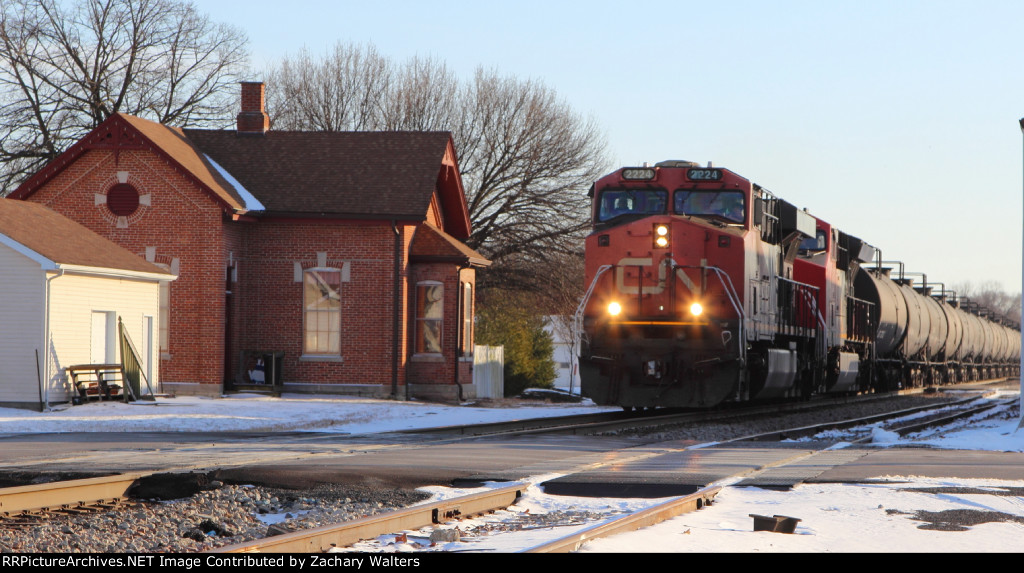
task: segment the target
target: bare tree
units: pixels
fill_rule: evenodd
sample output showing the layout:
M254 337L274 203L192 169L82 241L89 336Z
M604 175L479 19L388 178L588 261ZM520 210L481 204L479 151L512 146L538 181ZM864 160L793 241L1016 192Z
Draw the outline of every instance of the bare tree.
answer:
M1006 293L997 281L988 281L977 286L968 281L959 283L952 287L959 297L965 297L972 302L976 303L989 312L994 320L1000 320L1011 325L1019 325L1021 318L1021 293Z
M490 71L479 70L467 92L468 120L456 136L474 231L468 242L504 264L497 265L486 279L512 289L538 284L539 274L549 272L544 264L553 254L578 252L589 218L589 202L585 189L606 170L605 141L595 122L581 117L551 89L538 82L520 80Z
M167 125L224 125L232 116L237 97L237 83L242 77L247 62L246 37L238 29L214 23L198 12L193 4L176 0L3 0L0 4L0 119L0 190L5 194L112 114L119 112L146 117Z
M460 88L458 80L442 61L432 58L413 57L398 68L385 103L381 129L392 131L426 131L442 129L453 130L459 127L465 110L460 101Z
M481 287L498 286L505 289L541 291L551 270L547 262L554 254L578 253L588 221L589 203L585 190L607 167L604 137L594 120L581 117L552 89L537 81L520 79L480 68L470 81L459 81L444 63L432 58L414 58L400 65L387 64L372 47L340 45L323 59L314 60L305 52L294 58L286 58L268 73L268 108L276 129L355 130L444 130L453 132L474 232L466 243L490 257L494 264L481 279Z
M386 96L393 78L392 64L371 46L363 47L339 44L322 59L314 59L305 48L296 57L286 56L279 65L266 73L267 93L267 109L274 129L324 131L360 131L380 129Z
M576 252L553 253L542 266L544 270L538 278L539 294L536 305L546 316L552 328L555 342L567 346L569 366L569 388L571 392L576 390L576 382L579 377L579 349L580 343L578 327L575 322L575 314L585 292L585 263L582 243Z

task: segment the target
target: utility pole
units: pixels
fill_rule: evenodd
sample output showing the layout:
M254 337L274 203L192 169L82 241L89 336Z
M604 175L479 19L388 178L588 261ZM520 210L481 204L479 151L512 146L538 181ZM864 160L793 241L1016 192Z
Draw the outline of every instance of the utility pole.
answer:
M1024 351L1021 351L1021 357L1020 380L1020 397L1019 401L1020 419L1017 428L1019 431L1024 424ZM1021 327L1024 328L1024 304L1022 304L1021 315ZM1024 118L1020 118L1019 123L1022 133L1024 137ZM1022 275L1022 293L1024 293L1024 275ZM1022 265L1024 265L1024 251L1022 251ZM1022 249L1024 249L1024 237L1022 237ZM1022 166L1024 166L1024 158L1022 158ZM1024 185L1024 179L1022 179L1022 185Z

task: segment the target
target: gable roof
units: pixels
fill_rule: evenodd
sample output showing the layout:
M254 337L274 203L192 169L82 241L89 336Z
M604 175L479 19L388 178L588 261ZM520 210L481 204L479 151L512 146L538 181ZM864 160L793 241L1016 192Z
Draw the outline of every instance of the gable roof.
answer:
M192 143L232 175L265 206L267 212L287 214L336 214L367 218L424 220L434 188L446 186L445 160L452 138L448 132L290 132L270 131L261 135L240 135L233 131L185 129L184 133ZM454 215L448 207L444 213L446 219Z
M423 223L417 228L410 247L410 261L415 262L449 262L462 263L477 266L488 266L492 263L482 255L429 223Z
M120 113L116 113L14 191L10 197L24 200L89 149L140 149L153 151L173 164L232 215L370 219L424 221L434 189L439 192L445 231L461 239L468 238L471 231L467 207L450 132L269 132L260 135L240 134L233 130L179 129Z
M20 245L31 252L19 251L41 262L49 261L57 267L84 267L90 269L112 269L147 275L164 275L150 278L173 279L166 271L85 227L38 203L0 198L0 242L16 248Z
M111 149L115 154L125 150L141 150L153 152L179 167L179 171L207 193L227 211L245 211L245 202L236 190L222 179L184 135L181 129L166 126L136 117L118 113L113 115L18 187L9 197L16 199L25 199L63 171L90 149Z
M120 118L135 128L148 139L171 160L177 163L202 186L212 192L219 201L237 211L247 211L247 206L239 191L218 172L186 136L181 128L171 127L125 114L117 114Z

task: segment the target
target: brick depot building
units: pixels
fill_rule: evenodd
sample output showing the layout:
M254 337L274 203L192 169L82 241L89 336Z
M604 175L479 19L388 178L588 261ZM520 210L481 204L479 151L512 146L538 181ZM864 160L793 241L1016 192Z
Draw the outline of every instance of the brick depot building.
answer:
M471 234L468 212L452 139L447 132L269 132L261 83L245 83L236 130L200 130L172 128L127 115L115 114L17 189L10 198L39 202L139 255L178 278L162 285L159 338L162 388L167 393L217 395L247 381L256 356L271 352L281 357L283 390L442 399L472 398L472 333L476 269L490 263L461 242Z

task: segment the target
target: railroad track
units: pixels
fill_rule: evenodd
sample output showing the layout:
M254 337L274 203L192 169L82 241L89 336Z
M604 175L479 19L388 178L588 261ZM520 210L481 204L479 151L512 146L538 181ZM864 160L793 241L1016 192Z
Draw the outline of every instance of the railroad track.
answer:
M496 494L482 494L483 498L505 495L506 499L498 501L449 500L430 506L418 506L372 518L366 518L343 525L295 532L238 546L220 549L224 551L243 551L304 552L328 550L332 547L342 547L358 539L370 538L389 532L416 529L448 519L488 512L514 502L522 492L523 484L515 484ZM90 503L97 509L108 509L127 498L127 492L135 482L148 474L136 473L0 489L0 515L5 515L11 528L30 527L39 521L15 521L22 515L34 512L39 516L89 511ZM749 440L787 439L800 434L811 434L836 427L877 423L884 419L879 416L837 423L833 423L739 438ZM537 548L536 551L571 551L586 539L608 534L599 531L620 531L613 526L586 532L574 541L567 540L557 547ZM927 417L894 431L905 433L919 430L921 426L947 423L951 414L940 417ZM681 505L693 504L692 510L708 505L718 490L706 491L688 501L680 501ZM967 409L968 399L956 402L960 411L955 415L964 416L976 414L977 408ZM885 419L923 413L924 407L887 414ZM650 524L647 517L637 516L633 518L622 517L622 523L641 523L634 528ZM652 510L654 515L667 515L675 509ZM949 403L932 407L949 410Z
M60 512L69 513L90 511L91 506L101 509L116 505L127 498L127 492L138 480L148 474L123 474L117 475L11 487L0 489L0 517L13 517L25 514L44 514L50 512Z
M219 548L215 553L247 553L262 552L285 553L321 553L352 545L360 541L391 533L413 530L454 520L504 509L515 503L527 485L518 483L507 487L396 511L343 524L295 532L252 542ZM590 540L636 530L709 505L722 487L708 487L692 494L675 498L638 512L627 514L521 551L525 553L562 553L575 551L584 543Z
M564 553L576 551L586 542L595 539L624 533L653 525L691 511L699 510L712 503L713 499L723 488L717 486L705 488L692 494L672 499L647 509L614 519L540 545L525 549L523 553Z
M344 524L327 526L294 532L246 543L219 548L214 552L235 553L258 552L298 553L326 552L333 548L349 546L361 540L373 538L384 534L416 529L503 509L515 503L521 496L526 484L516 484L479 493L422 505L418 505L376 516L361 518Z
M753 418L758 416L801 413L841 405L882 402L896 397L923 393L920 389L908 391L844 397L821 396L810 402L784 402L752 406L746 404L739 407L713 410L683 411L662 409L641 413L609 412L594 414L515 420L481 424L444 426L400 431L395 433L404 435L457 436L469 437L545 433L558 433L579 435L636 430L655 431L662 428L694 423L713 423ZM978 391L979 396L985 391Z
M868 416L762 433L741 437L731 441L777 441L810 437L828 430L844 430L861 426L867 426L918 414L924 414L931 411L938 412L949 409L954 410L944 415L939 414L927 416L920 420L890 430L905 435L932 426L939 426L995 407L1005 402L993 402L974 404L980 397L970 396L959 400L942 404L920 406Z
M411 523L402 511L365 519L355 523L329 527L307 533L297 532L279 542L263 540L224 549L220 551L270 551L277 552L326 550L352 544L359 540L416 529L440 523L427 505L420 513L419 521ZM641 511L610 519L563 537L520 550L527 553L548 553L577 551L586 541L647 527L687 512L697 510L710 505L722 488L718 486L709 486L689 495L676 498ZM926 426L938 425L993 408L1001 403L972 404L977 398L971 397L952 403L906 409L882 415L754 436L740 437L736 441L752 440L783 439L797 433L815 433L828 429L861 425L926 413L931 410L956 410L937 416L925 416L927 420L904 425L900 433L908 433ZM504 502L481 510L476 513L492 512L507 506ZM511 486L518 496L523 484ZM444 503L458 503L457 498ZM426 515L434 515L433 519L427 519Z

